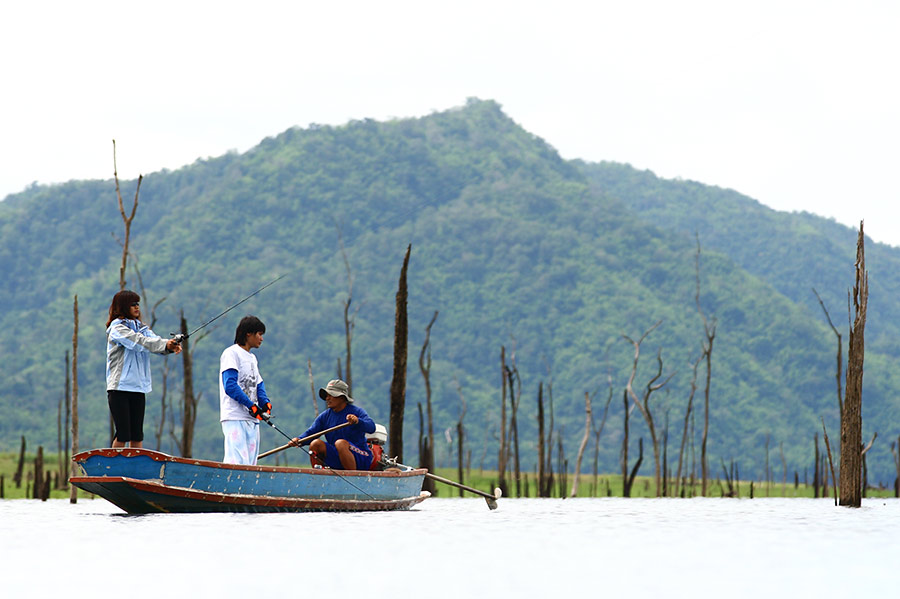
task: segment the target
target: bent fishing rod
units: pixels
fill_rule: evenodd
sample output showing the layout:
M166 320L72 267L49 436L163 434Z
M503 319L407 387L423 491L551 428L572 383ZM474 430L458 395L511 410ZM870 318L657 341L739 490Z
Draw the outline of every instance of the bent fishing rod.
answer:
M202 324L189 333L171 333L172 337L179 343L189 338L216 320L262 291L285 277L289 273L285 273L276 278L258 289L238 302L229 307L225 310Z

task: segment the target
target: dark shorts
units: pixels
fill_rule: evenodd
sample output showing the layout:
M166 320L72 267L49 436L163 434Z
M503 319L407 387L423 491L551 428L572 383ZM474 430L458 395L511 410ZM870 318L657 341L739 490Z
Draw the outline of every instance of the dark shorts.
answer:
M367 450L365 451L350 443L349 447L356 461L356 469L366 471L370 468L373 458L371 451ZM337 470L343 469L343 466L339 458L338 451L335 446L322 439L326 446L326 453L324 461L328 467Z
M144 393L113 390L108 390L108 404L115 426L115 439L120 442L138 442L143 441L143 424L146 400Z

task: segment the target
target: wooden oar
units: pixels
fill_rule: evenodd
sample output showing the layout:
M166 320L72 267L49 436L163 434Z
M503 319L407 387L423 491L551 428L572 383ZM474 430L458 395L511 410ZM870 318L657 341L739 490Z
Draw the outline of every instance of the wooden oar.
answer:
M312 440L329 432L343 428L350 425L349 421L344 423L327 429L318 433L300 439L297 445L301 445L306 442ZM258 455L258 459L263 458L296 445L291 443L289 443Z
M484 497L488 506L492 511L498 507L497 501L502 495L501 489L495 487L493 495L489 493L456 482L431 473L426 472L425 476L436 481L465 490L478 495ZM387 459L382 460L386 467L399 467L412 469L412 467L401 464L393 458Z
M426 473L426 477L448 485L453 486L484 497L488 506L491 511L498 508L497 500L502 496L502 492L500 488L495 488L493 496L488 493L453 481L430 473Z

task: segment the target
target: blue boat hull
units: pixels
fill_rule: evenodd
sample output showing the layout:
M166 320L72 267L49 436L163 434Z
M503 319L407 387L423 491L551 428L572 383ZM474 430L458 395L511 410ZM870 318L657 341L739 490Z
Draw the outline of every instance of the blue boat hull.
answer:
M76 454L73 458L85 475L69 479L75 486L104 498L129 513L188 512L362 511L408 509L430 495L420 490L427 470L419 469L376 472L238 465L202 460L175 457L151 450L126 448L122 449L98 449Z

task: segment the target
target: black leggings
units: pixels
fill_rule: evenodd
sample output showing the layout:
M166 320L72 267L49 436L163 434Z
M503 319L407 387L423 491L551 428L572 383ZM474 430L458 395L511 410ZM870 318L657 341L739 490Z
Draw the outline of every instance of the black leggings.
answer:
M143 442L143 424L146 400L144 393L114 390L108 390L108 404L115 426L115 434L114 439L120 442Z

